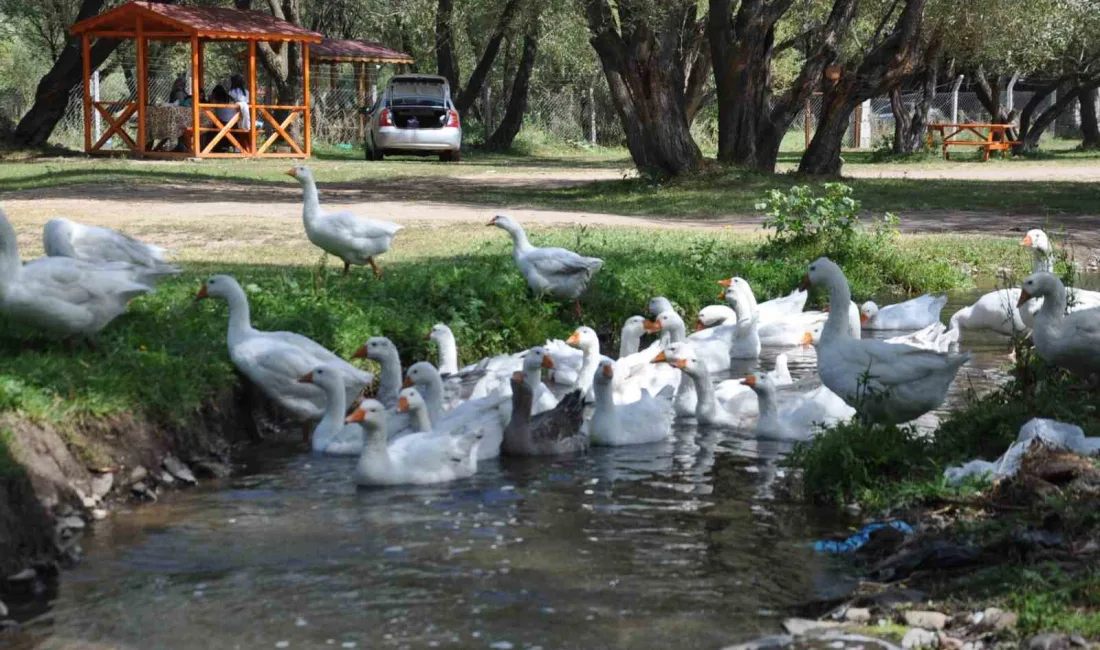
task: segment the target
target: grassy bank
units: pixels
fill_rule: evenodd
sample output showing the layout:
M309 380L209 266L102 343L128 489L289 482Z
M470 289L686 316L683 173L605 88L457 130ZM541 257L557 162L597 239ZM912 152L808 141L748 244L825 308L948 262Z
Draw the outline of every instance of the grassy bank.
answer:
M192 301L200 281L215 273L233 273L249 293L255 325L262 329L287 329L307 334L346 357L372 335L387 335L396 342L406 363L435 356L423 337L433 322L449 322L457 334L461 359L468 363L489 354L521 349L551 337L564 338L577 326L568 308L532 299L510 256L510 242L499 230L480 227L408 228L395 252L382 258L385 275L380 283L357 269L349 280L340 279L332 258L322 271L316 251L302 238L282 246L245 244L218 248L220 261L212 261L210 248L185 248L179 252L188 272L134 302L129 312L97 336L97 350L71 349L0 321L0 354L7 360L0 371L0 410L16 410L32 418L55 422L127 412L159 418L179 416L236 380L225 351L226 306ZM688 316L717 299L717 279L739 274L750 281L761 299L789 293L803 274L807 258L762 259L757 255L761 240L735 231L709 232L562 228L531 230L538 244L567 246L606 260L583 304L586 324L597 329L605 343L615 345L624 318L642 312L652 295L666 295ZM1011 241L969 237L964 247L932 237L904 238L882 254L868 258L853 279L857 298L899 289L940 290L968 286L971 278L959 267L994 258L1027 260ZM23 253L29 258L39 253L30 248ZM261 258L270 264L244 263Z

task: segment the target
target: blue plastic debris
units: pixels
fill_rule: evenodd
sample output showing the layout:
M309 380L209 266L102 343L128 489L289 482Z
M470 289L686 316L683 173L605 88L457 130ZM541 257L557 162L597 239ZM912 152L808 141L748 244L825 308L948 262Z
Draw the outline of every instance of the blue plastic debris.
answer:
M819 540L814 542L813 547L815 551L839 554L852 552L860 548L868 542L871 534L876 531L887 528L892 528L905 535L910 535L915 532L910 525L902 521L878 522L869 524L853 535L844 540Z

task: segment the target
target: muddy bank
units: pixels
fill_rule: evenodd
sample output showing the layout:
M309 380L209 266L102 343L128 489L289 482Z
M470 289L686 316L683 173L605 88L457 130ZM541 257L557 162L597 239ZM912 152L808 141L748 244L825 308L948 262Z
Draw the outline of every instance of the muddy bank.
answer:
M180 489L231 475L233 448L275 434L280 415L248 388L235 388L210 399L203 407L168 422L126 415L56 425L31 421L11 412L0 414L0 425L11 457L0 477L0 600L27 598L42 589L42 581L81 558L80 537L91 522L109 517L113 504L134 501L155 501L165 490Z

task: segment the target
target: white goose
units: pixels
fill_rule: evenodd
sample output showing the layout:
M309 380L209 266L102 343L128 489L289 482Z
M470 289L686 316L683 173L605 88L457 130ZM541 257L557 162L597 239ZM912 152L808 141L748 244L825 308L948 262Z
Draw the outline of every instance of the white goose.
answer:
M43 231L43 244L46 255L50 257L66 257L93 263L123 262L155 271L162 277L180 274L180 269L168 263L165 258L166 252L163 248L142 242L109 228L86 225L63 218L57 218L46 222Z
M315 385L297 382L299 378L321 365L330 364L343 376L346 392L346 399L350 401L374 379L371 374L354 367L311 339L296 333L282 331L268 332L256 330L251 325L249 303L243 290L233 277L220 274L207 280L196 295L196 299L219 298L228 302L229 312L227 342L230 358L237 369L254 383L268 396L299 418L308 421L320 419L324 414L326 400L323 391Z
M924 349L942 352L948 352L957 348L960 331L956 328L949 329L940 322L936 322L923 329L903 335L896 336L885 340L889 343L898 343Z
M1033 256L1033 273L1044 272L1054 274L1054 248L1045 232L1039 229L1030 230L1019 244L1031 248ZM1066 287L1067 303L1071 312L1079 310L1100 307L1100 292ZM1030 304L1028 309L1022 310L1021 315L1027 327L1034 327L1034 317L1041 307L1042 300L1033 300Z
M940 322L940 314L947 301L947 295L935 296L926 294L900 303L880 307L873 301L866 301L860 308L860 320L863 327L872 330L918 330Z
M369 359L380 364L379 382L374 397L388 408L392 409L397 405L398 394L402 387L403 380L400 356L395 344L389 339L385 337L372 337L354 353L352 358Z
M311 445L313 452L337 455L359 455L362 451L364 440L364 434L360 425L344 423L347 412L347 392L341 370L338 366L327 364L315 369L298 379L299 383L316 385L324 392L326 399L324 415L313 431Z
M395 235L404 226L388 221L359 217L349 212L324 213L320 207L316 185L310 170L303 166L296 166L285 172L300 182L303 188L303 221L308 239L322 250L339 258L344 262L344 275L348 276L350 265L370 265L376 277L381 278L381 271L373 258L389 250Z
M399 394L397 409L399 413L409 413L415 429L454 436L459 436L471 431L481 432L482 440L478 453L479 459L493 458L499 455L504 427L510 417L510 409L504 406L511 403L511 394L502 394L465 401L448 410L442 408L443 383L437 369L427 362L419 362L410 366L406 376L407 387Z
M532 290L538 295L546 294L559 299L575 301L575 309L579 311L579 297L586 289L592 277L604 264L599 258L584 257L563 248L538 248L531 245L522 227L510 217L498 214L487 225L500 227L510 233L513 241L513 258Z
M135 274L143 269L124 263L97 264L65 257L45 257L23 265L19 256L15 229L0 210L0 312L11 320L57 336L84 336L91 346L89 337L98 332L123 313L132 299L152 291L152 278L147 282L134 281Z
M855 411L827 388L823 386L804 394L800 393L786 394L781 407L778 402L775 385L769 376L753 374L742 380L742 384L750 387L757 396L759 412L756 430L758 436L786 439L808 439L817 425L830 425L853 416Z
M652 359L664 348L660 342L655 342L643 350L639 350L641 338L645 331L645 319L640 316L632 316L625 321L621 331L619 357L614 363L614 395L616 403L629 403L641 399L643 387L651 394L658 394L666 386L676 387L681 383L681 372L667 364L652 364ZM694 403L690 406L690 411L694 412Z
M567 340L567 344L580 350L582 354L582 362L572 388L581 390L587 400L593 397L592 387L594 378L600 363L600 345L598 336L594 330L585 325L576 329Z
M693 333L690 337L686 335L686 327L681 317L674 311L661 312L654 321L647 321L645 326L648 333L661 333L661 342L666 350L671 343L690 342L697 360L705 364L709 372L721 372L730 369L730 352L732 340L737 325L708 329Z
M808 298L808 292L797 289L792 291L789 295L758 303L749 283L742 278L734 276L728 279L719 281L719 285L725 288L738 291L745 296L753 310L759 313L759 321L761 326L769 324L774 321L802 313Z
M1035 347L1041 357L1050 363L1063 367L1084 378L1100 371L1100 308L1085 309L1066 314L1066 290L1061 281L1051 273L1039 272L1028 276L1023 283L1019 300L1020 305L1039 297L1043 298L1043 304L1036 316L1033 337Z
M429 484L447 482L471 476L477 471L477 449L480 438L478 432L471 432L457 440L430 432L418 432L403 436L389 443L387 439L387 410L379 401L367 399L347 418L348 422L360 422L366 433L366 440L354 474L355 482L361 486L386 486L410 484Z
M698 359L691 343L672 343L654 358L654 363L667 363L681 370L685 376L692 381L697 398L694 416L700 425L741 426L749 419L758 415L757 400L753 398L752 391L735 380L726 380L716 385L712 384L709 372L705 364Z
M757 315L757 334L763 347L793 347L801 344L803 334L807 331L812 332L816 341L827 315L824 311L801 311L805 304L808 292L796 290L787 296L763 303L758 305L748 282L738 276L718 283L726 287L720 295L735 312L736 316L743 316L742 312ZM737 309L735 301L741 298L746 308ZM712 319L720 313L716 309L710 317Z
M655 397L650 395L648 391L643 391L639 400L626 404L616 404L614 398L614 361L605 358L599 362L598 369L594 378L595 409L589 425L593 445L620 446L651 443L665 439L670 435L673 416L672 400L674 389L669 385Z
M817 345L818 371L823 384L856 409L865 420L892 423L908 422L939 406L959 369L969 358L969 354L957 355L941 353L882 341L853 339L850 335L848 320L841 310L832 310ZM842 271L834 262L823 257L812 263L803 282L803 288L812 284L825 286L829 291L831 305L847 305L851 302L850 289Z

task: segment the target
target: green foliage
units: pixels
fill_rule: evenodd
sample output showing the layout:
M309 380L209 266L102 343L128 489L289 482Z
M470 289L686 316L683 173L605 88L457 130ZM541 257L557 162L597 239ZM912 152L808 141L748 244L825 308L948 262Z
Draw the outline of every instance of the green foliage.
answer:
M19 475L23 472L22 466L14 459L11 449L13 442L13 433L6 429L0 429L0 479L8 478Z
M756 205L756 209L766 216L763 227L775 231L774 241L781 246L795 246L809 244L830 247L847 245L855 235L859 220L860 204L852 198L852 187L839 183L826 183L822 186L823 194L818 197L811 186L793 186L786 193L774 189L769 191L765 200Z
M1024 637L1047 631L1078 634L1088 639L1100 638L1100 569L1087 563L1067 568L1052 561L1035 565L1000 565L983 569L961 583L964 595L974 598L986 599L1020 616L1015 630Z

